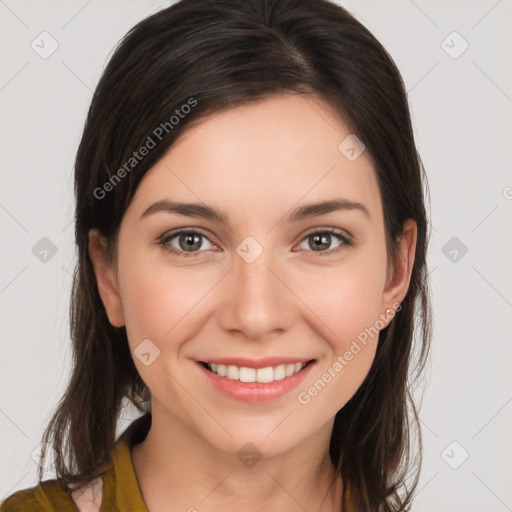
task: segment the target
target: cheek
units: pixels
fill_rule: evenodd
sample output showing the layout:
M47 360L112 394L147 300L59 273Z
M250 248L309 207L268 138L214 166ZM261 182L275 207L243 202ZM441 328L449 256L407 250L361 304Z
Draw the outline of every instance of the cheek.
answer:
M179 356L181 346L196 335L195 327L201 324L193 319L201 312L199 301L208 291L208 279L191 279L190 271L186 272L160 265L143 264L132 258L123 269L126 284L123 288L122 299L128 341L134 363L140 376L153 393L167 393L176 394L173 383L168 374L170 368L177 368L176 363ZM150 356L145 361L142 355L149 352Z
M300 294L311 309L322 320L321 333L328 346L326 357L320 362L318 370L301 390L303 394L297 397L300 404L309 404L305 411L306 414L321 414L327 410L333 416L352 397L367 376L375 357L379 332L382 295L386 277L386 265L385 252L376 250L367 254L360 253L341 267L329 269L319 268L309 273L307 279L302 278Z
M169 275L159 272L154 268L140 268L134 268L129 279L130 283L129 287L125 288L122 299L127 331L131 342L135 342L139 338L148 338L162 341L172 336L172 331L194 302L198 300L198 291L189 280L183 279L175 272L169 272Z
M336 352L344 352L351 341L366 329L374 326L381 312L382 302L382 297L386 276L385 254L381 255L379 250L365 256L364 254L355 256L349 261L340 266L331 268L321 267L304 272L300 279L295 280L301 285L297 293L311 309L322 321L325 326L322 330L326 339Z
M366 378L374 360L380 332L376 325L380 312L380 300L381 296L380 277L373 275L365 270L352 267L350 272L339 272L327 281L333 290L326 294L315 294L310 306L322 319L322 334L327 346L325 356L318 364L318 368L308 381L302 386L297 395L298 402L304 407L303 414L309 418L333 417L353 396Z
M191 268L175 266L166 263L165 256L155 251L145 251L141 250L125 251L131 258L120 259L119 275L122 285L122 301L128 339L132 351L145 339L151 339L161 350L168 349L173 340L185 340L194 336L194 328L200 324L194 320L201 312L201 301L219 278L214 271L199 270L195 273ZM173 346L173 351L178 350L179 346Z

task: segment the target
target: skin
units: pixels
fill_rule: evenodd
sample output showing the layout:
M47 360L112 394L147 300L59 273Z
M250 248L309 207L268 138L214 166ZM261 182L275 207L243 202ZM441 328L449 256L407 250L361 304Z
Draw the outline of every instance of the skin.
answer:
M361 333L403 300L410 282L417 232L414 220L405 221L396 262L387 260L382 204L374 170L366 152L351 162L337 147L351 133L323 101L313 96L280 95L209 116L187 130L143 179L121 222L117 266L111 268L105 260L105 242L97 230L91 230L89 249L103 303L113 326L125 326L132 352L147 338L160 349L160 355L147 367L134 355L134 364L152 393L152 426L145 440L132 448L133 464L143 496L150 512L174 510L222 511L321 511L340 510L343 482L337 478L332 496L327 494L333 471L327 452L335 414L353 396L370 370L379 337L369 338L365 347L307 404L300 404L296 395L312 386ZM206 383L195 361L219 357L297 356L317 360L303 385L272 402L254 404L229 398ZM221 223L162 211L141 219L142 213L155 202L163 198L186 202L201 202L225 213L230 223ZM285 217L298 206L340 197L365 204L371 218L356 210L340 210L290 224ZM194 248L196 258L173 255L156 242L176 228L198 228L203 235ZM318 249L310 235L314 228L336 228L350 234L354 243L333 254L342 243L332 234ZM235 249L250 235L264 250L250 265L238 255ZM241 463L236 453L248 442L252 442L263 456L252 468ZM166 244L189 255L177 236Z

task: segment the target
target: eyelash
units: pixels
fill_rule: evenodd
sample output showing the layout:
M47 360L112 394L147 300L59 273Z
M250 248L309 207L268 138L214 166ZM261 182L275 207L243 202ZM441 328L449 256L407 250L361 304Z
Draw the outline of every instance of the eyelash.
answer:
M330 256L336 254L337 254L346 248L346 246L353 246L352 238L342 231L337 229L331 228L319 229L315 227L315 230L305 235L303 239L301 239L300 244L309 237L316 234L323 234L327 233L334 236L343 243L335 249L320 252L314 251L307 251L315 253L314 257ZM194 258L200 256L202 251L198 251L190 253L176 249L168 244L169 241L183 234L194 234L199 235L209 240L207 236L200 231L192 229L182 229L167 235L165 235L160 238L157 243L163 247L163 249L175 255Z

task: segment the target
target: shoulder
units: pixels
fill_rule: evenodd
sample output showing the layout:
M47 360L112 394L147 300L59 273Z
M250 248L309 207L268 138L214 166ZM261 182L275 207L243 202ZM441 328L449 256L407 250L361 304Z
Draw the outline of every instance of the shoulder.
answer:
M18 491L11 495L0 503L0 512L11 512L25 510L28 512L45 510L38 501L35 495L35 488L31 488Z
M151 414L145 414L134 421L119 438L108 462L101 466L96 473L96 477L81 487L77 487L73 484L69 484L70 490L66 490L56 479L42 481L36 486L18 491L6 498L0 505L0 512L75 512L79 510L99 510L100 505L105 505L107 510L118 510L129 506L133 510L138 510L147 512L133 467L131 456L131 448L133 444L139 442L145 438L151 424Z
M0 512L75 512L76 510L70 495L56 480L46 480L33 487L17 491L0 503Z

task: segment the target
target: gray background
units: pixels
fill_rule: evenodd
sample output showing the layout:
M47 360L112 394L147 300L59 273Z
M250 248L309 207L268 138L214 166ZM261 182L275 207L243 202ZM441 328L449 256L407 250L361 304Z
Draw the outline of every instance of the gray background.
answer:
M381 41L397 63L407 87L417 142L430 182L432 235L429 257L434 307L433 351L421 413L424 437L424 465L414 510L418 512L503 512L512 509L512 319L512 228L512 117L512 0L488 1L365 0L341 2ZM1 330L0 361L0 500L13 491L36 485L37 458L31 456L67 382L70 369L70 347L67 311L74 260L72 164L92 92L115 44L136 22L165 5L160 1L39 1L0 0L0 46L1 172L0 207L1 236L0 297ZM52 40L42 32L47 31L59 46L46 60L31 47L32 42L40 52L51 49ZM119 430L137 415L128 408Z

